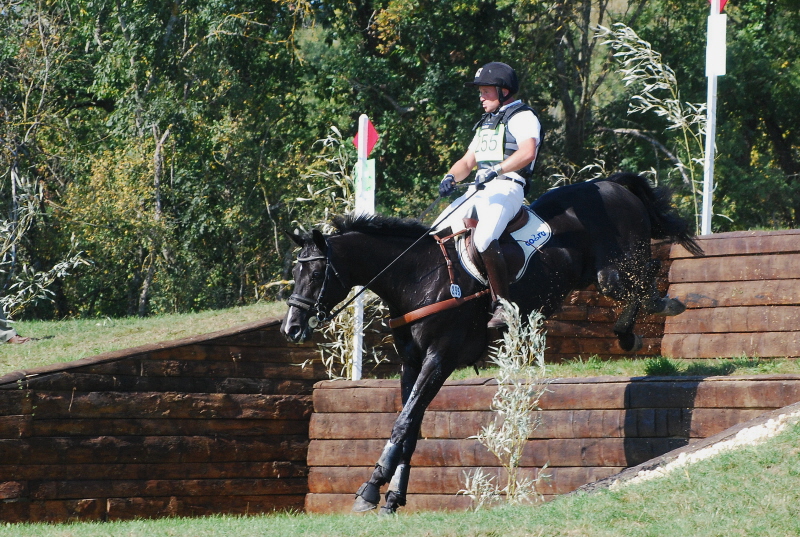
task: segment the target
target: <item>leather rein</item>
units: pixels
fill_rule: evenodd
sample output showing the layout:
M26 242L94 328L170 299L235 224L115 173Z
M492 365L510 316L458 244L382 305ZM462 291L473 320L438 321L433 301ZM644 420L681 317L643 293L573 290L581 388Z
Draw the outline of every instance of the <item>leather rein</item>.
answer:
M388 321L389 327L393 329L410 323L437 313L458 307L469 301L482 296L490 292L490 289L485 289L471 295L462 298L460 288L457 284L453 267L453 263L446 249L445 243L461 234L465 233L466 229L442 238L437 235L432 235L439 245L446 262L451 285L450 286L451 298L422 307Z
M447 266L450 282L450 290L452 298L424 306L388 321L388 326L393 329L416 321L437 313L458 307L474 299L488 294L491 290L485 289L465 297L461 297L461 290L457 283L452 261L444 243L466 232L466 230L462 230L456 233L441 238L437 235L433 235L441 250ZM287 301L288 306L300 309L309 313L308 324L313 329L322 323L329 321L349 305L356 297L352 297L346 304L330 314L321 302L329 279L329 272L332 272L341 281L338 271L334 268L329 253L331 248L327 248L326 255L306 256L298 255L297 261L302 263L317 260L326 260L325 277L316 301L295 293L291 295ZM365 285L361 292L367 289Z

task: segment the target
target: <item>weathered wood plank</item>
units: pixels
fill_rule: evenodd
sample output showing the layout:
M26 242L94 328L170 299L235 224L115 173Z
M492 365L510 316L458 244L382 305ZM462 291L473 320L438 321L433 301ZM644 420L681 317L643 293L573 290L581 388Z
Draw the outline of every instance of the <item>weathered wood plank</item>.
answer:
M30 436L32 428L32 419L30 415L4 416L0 416L0 438L20 438Z
M571 466L631 466L687 444L687 440L679 438L595 438L591 439L552 439L528 441L523 452L521 467L540 467L548 463L551 467ZM428 440L419 440L414 456L414 467L438 466L492 466L497 464L497 459L485 447L475 440L444 439ZM331 466L358 466L378 460L386 440L312 440L308 447L308 467Z
M714 282L676 283L671 284L669 290L670 295L682 301L688 309L745 306L795 305L800 304L800 279L787 279L785 280L771 280L732 282ZM673 321L676 317L667 319L667 324Z
M636 437L683 437L705 438L737 424L754 418L763 413L764 409L718 408L644 408L623 410L544 410L541 414L541 423L530 435L530 439L609 438ZM310 439L387 439L398 413L362 413L358 414L312 414L309 434ZM429 411L425 414L421 430L421 437L425 439L450 438L465 439L476 434L495 419L496 413L488 411L460 412L456 411L444 412Z
M173 463L263 461L267 460L300 461L305 460L308 441L303 435L288 435L268 437L188 437L180 436L136 437L78 437L74 438L54 437L0 440L0 459L6 464L37 464L140 463Z
M478 468L450 467L412 467L412 477L409 483L409 494L448 494L455 495L465 486L464 473L472 474ZM316 467L309 470L309 494L343 494L355 492L361 484L369 478L372 469L368 467ZM570 492L587 483L603 479L621 471L623 467L563 467L561 468L548 468L543 472L550 478L540 482L536 489L540 494L562 494ZM482 467L483 472L492 476L502 484L507 478L505 470L498 467ZM519 478L536 479L541 472L539 468L522 468L519 472Z
M93 392L88 393L70 392L34 392L37 419L46 418L94 419L106 417L207 419L216 418L275 419L305 419L311 414L311 396L236 394L153 393Z
M602 337L586 338L564 337L548 337L547 341L548 349L545 356L549 353L553 354L588 355L596 354L626 356L638 355L643 356L650 356L660 354L661 338L643 338L643 347L635 353L624 351L619 345L616 337L600 338Z
M108 498L107 503L107 520L125 520L145 518L161 518L166 516L187 517L207 516L217 514L248 515L278 511L288 511L299 512L304 508L305 494L291 494L293 495L245 496L233 496L229 497L209 496L202 497L196 496L153 498Z
M275 340L275 347L259 347L236 345L226 345L210 343L191 345L176 348L166 349L149 353L146 358L153 361L168 360L201 361L231 361L240 363L247 362L261 362L291 364L300 364L310 358L319 357L319 350L315 347L306 347L289 344L284 337L280 335L280 340Z
M614 331L614 322L576 321L566 322L562 321L548 320L546 327L548 336L579 338L615 338ZM635 329L636 333L647 338L659 338L663 333L663 323L655 324L637 322Z
M121 479L103 480L67 480L61 481L39 480L30 482L29 487L30 499L39 501L89 498L98 497L120 497L206 496L229 497L234 496L303 494L307 492L308 481L304 478L264 479L203 479L169 480L151 478L146 480L125 480Z
M0 502L0 520L10 523L39 522L93 521L104 520L106 503L105 499L91 498L84 499L55 501L29 502L25 501L13 502Z
M277 378L273 379L174 376L170 377L147 377L131 375L73 372L83 370L72 370L34 378L25 381L26 387L37 390L91 392L107 391L124 392L167 392L212 393L264 394L279 395L311 395L314 382L319 379L307 379L285 380Z
M141 376L203 377L240 378L264 378L320 380L328 378L323 365L319 363L312 363L302 367L283 364L274 364L259 362L235 362L231 361L223 362L212 361L154 360L152 361L142 361Z
M721 282L728 281L732 282L749 281L796 279L800 278L800 254L781 254L763 255L756 258L748 256L738 256L711 258L692 258L675 260L671 266L669 279L671 283L704 282Z
M141 419L131 418L111 419L107 418L97 419L78 418L74 419L37 419L27 424L27 436L57 436L61 437L74 436L201 436L218 434L242 436L287 435L306 435L308 430L308 420L254 419ZM2 418L0 418L0 431L2 431Z
M695 238L703 249L706 257L779 253L800 252L800 230L780 230L778 231L748 231L721 233ZM669 255L673 259L689 258L693 256L679 244L673 244Z
M299 478L307 476L307 467L304 461L253 461L243 462L228 462L220 463L208 462L194 463L184 462L177 464L143 463L118 464L114 463L92 464L0 464L0 481L25 480L69 480L78 476L83 480L108 480L112 479L135 480L146 480L155 477L162 479L229 479L252 478Z
M751 357L800 357L800 332L767 332L763 333L679 334L666 334L662 341L662 354L669 357L680 358L705 358L750 356Z
M0 390L0 415L17 415L30 414L32 411L33 401L31 392L27 390L13 389L11 390Z
M766 332L791 332L800 330L800 306L771 306L721 307L688 310L680 315L673 317L665 327L665 333L672 334L723 333Z
M660 408L675 407L682 408L738 408L775 409L800 401L800 381L795 379L757 380L734 379L712 382L704 382L697 380L631 383L628 392L628 404L630 408Z
M399 383L395 389L374 388L316 389L314 395L314 410L319 413L356 413L365 411L374 412L398 412L402 409L400 396ZM550 409L589 408L606 409L625 408L625 392L627 383L620 382L613 385L579 384L565 384L551 385L541 401L542 407ZM483 410L488 408L496 391L496 386L470 386L466 391L463 387L445 385L429 406L429 410Z

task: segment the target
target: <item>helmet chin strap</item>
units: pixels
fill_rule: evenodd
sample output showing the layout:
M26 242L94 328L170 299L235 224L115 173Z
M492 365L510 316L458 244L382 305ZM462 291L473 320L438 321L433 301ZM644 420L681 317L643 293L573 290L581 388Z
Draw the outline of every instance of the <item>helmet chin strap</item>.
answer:
M503 106L510 96L510 94L508 95L504 95L503 92L504 87L503 89L501 86L496 86L497 93L498 95L498 99L501 107Z

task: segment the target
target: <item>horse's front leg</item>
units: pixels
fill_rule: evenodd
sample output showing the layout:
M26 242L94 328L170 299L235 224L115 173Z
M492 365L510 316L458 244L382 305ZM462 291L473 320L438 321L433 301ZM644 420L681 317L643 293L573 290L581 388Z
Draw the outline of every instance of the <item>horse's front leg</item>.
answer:
M444 364L437 354L429 351L418 376L412 383L413 370L406 374L405 367L403 377L404 399L406 387L412 386L405 401L403 409L395 422L391 436L382 453L369 480L357 490L353 511L360 512L376 508L380 500L380 487L391 480L392 482L386 496L387 502L381 512L392 512L405 503L411 459L415 448L425 410L428 406L454 368L454 364Z

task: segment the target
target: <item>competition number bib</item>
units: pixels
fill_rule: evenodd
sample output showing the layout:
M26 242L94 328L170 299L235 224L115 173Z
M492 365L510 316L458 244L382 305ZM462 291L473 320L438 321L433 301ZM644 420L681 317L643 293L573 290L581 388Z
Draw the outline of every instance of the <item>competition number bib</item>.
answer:
M480 128L476 134L477 141L475 152L477 162L500 162L504 160L504 143L505 125L501 123L494 129Z

